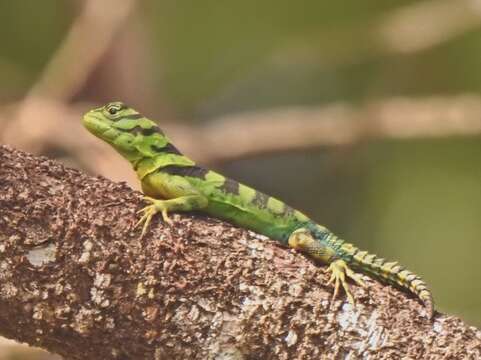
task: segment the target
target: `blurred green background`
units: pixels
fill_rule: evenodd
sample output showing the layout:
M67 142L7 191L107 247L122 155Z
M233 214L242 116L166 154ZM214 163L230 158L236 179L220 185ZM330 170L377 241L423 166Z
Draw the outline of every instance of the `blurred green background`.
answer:
M89 161L81 160L81 147L41 146L51 128L42 136L23 135L20 127L7 114L21 106L26 95L47 77L40 92L49 105L60 104L77 114L65 121L76 122L85 108L120 98L161 123L193 129L228 115L287 109L292 107L319 108L335 103L365 109L366 104L402 97L420 102L433 96L443 99L467 95L476 98L481 91L481 5L474 1L426 1L350 0L341 2L309 0L295 2L278 0L252 1L100 1L30 0L16 1L0 0L0 120L9 125L7 131L0 129L0 140L25 150L60 158L69 164L119 180L111 168L92 167ZM381 137L362 139L347 145L331 146L321 143L304 151L285 149L243 158L212 160L209 164L229 175L276 196L303 210L341 236L361 247L401 263L422 276L431 287L440 311L458 315L472 325L481 326L481 140L479 127L467 135L424 136L395 140ZM51 64L75 24L87 12L92 30L77 43L97 46L105 25L115 29L97 59L86 68L85 78L71 86L67 95L61 90L64 79L81 70L76 66L93 52L82 46L73 47L63 61ZM29 122L37 130L49 126L41 115ZM255 130L255 123L245 120L245 132ZM117 6L131 4L121 17ZM295 119L299 128L303 127L303 119ZM413 124L407 112L406 126Z

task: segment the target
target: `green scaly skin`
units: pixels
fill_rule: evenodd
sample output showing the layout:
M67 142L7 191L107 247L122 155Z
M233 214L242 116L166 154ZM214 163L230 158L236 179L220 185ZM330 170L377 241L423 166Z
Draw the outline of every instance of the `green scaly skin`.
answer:
M253 230L285 245L300 250L313 258L329 265L331 276L329 283L335 283L334 299L341 284L344 289L350 302L355 303L346 281L346 276L354 280L358 285L365 286L360 275L353 272L352 268L405 289L416 295L424 304L429 318L433 319L434 309L432 295L421 278L394 262L390 262L361 250L337 237L326 228L316 223L300 212L288 206L281 201L215 172L198 166L190 159L181 154L154 122L144 117L136 111L119 102L114 102L90 111L83 118L84 125L91 133L110 144L131 163L138 176L147 201L151 204L141 210L143 214L138 224L143 224L142 237L146 232L153 216L159 211L166 222L171 223L167 212L199 210L218 218L226 220L241 227Z

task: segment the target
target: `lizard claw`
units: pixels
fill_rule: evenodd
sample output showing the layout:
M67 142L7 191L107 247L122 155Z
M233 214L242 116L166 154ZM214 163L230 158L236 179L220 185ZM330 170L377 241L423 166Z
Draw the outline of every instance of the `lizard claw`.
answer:
M349 302L354 306L355 304L354 298L352 294L349 289L349 286L346 280L346 276L354 280L359 286L365 287L366 285L362 279L360 275L352 271L348 266L344 260L336 260L331 263L327 271L332 273L327 285L334 283L334 291L332 301L334 301L338 294L340 285L342 285L347 297Z
M139 225L143 223L142 233L141 234L141 239L145 235L153 217L156 213L161 212L164 221L170 225L172 225L172 222L168 216L167 208L163 204L162 200L160 200L148 197L144 197L144 200L151 202L152 204L145 207L136 212L143 214L139 220L134 226L134 228L138 227Z
M157 210L155 209L155 205L149 205L140 210L138 213L143 213L143 214L139 220L135 225L134 228L136 228L143 223L141 238L144 236L149 226L153 216L157 213Z

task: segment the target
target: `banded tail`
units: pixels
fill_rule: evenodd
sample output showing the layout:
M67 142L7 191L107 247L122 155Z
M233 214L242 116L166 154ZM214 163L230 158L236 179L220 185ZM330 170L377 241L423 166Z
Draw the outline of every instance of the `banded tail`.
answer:
M417 296L423 303L427 310L429 319L432 319L434 315L434 308L433 297L426 284L419 276L404 268L396 262L388 262L384 259L377 256L361 250L349 243L346 243L341 240L332 240L341 242L338 246L338 253L355 268L367 273L367 274L385 281L391 284L399 286L404 289L406 289Z

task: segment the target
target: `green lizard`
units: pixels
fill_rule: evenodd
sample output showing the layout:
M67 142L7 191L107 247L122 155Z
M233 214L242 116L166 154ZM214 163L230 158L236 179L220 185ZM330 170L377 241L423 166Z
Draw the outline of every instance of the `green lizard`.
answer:
M352 268L405 289L416 295L425 305L429 319L433 317L434 307L431 293L421 278L394 262L389 262L341 240L326 228L318 224L299 211L276 199L238 182L196 165L192 160L181 154L154 122L143 116L133 109L120 102L114 102L90 111L83 116L83 124L94 135L110 144L131 163L139 178L146 199L151 204L140 210L143 214L137 225L143 224L142 237L146 232L153 216L160 212L165 222L172 224L167 214L172 211L184 211L199 210L218 218L226 220L236 225L253 230L292 248L298 249L313 258L329 265L331 276L328 284L334 283L333 300L337 295L341 284L350 302L355 303L346 281L347 276L360 285L365 286L359 274L355 273Z

